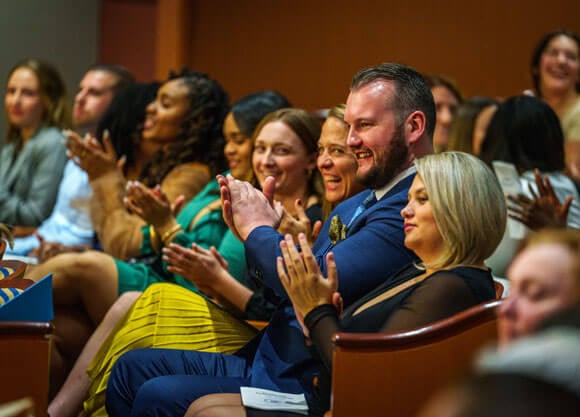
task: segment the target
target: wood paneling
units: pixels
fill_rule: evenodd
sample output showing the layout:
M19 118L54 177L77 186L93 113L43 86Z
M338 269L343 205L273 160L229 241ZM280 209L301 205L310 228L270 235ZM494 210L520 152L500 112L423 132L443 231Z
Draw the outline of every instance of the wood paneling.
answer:
M102 0L99 62L103 63L123 65L131 71L139 81L153 80L156 76L155 70L157 43L157 0Z
M569 0L556 0L548 4L543 1L490 0L486 2L475 2L463 0L402 2L365 0L295 0L291 2L264 0L235 1L231 0L158 0L156 23L159 32L154 50L145 47L146 41L141 36L139 51L155 61L151 69L160 77L170 68L188 64L217 78L235 99L257 89L274 88L286 94L295 105L311 109L330 106L345 99L351 77L358 69L386 61L396 61L406 63L425 73L437 73L454 78L466 95L510 96L530 86L528 67L532 48L541 35L555 28L565 27L580 33L580 2ZM152 2L144 0L105 0L103 4L112 3L117 7ZM120 35L108 40L117 43L116 50L121 50ZM125 52L126 60L133 59L134 49ZM182 52L188 46L189 53Z

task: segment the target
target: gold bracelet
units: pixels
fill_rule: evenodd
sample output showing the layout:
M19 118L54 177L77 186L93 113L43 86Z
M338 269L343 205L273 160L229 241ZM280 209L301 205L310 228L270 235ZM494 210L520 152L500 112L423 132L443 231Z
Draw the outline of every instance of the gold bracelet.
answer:
M153 225L149 225L149 229L150 243L151 247L157 252L160 248L160 241L156 231Z
M161 239L162 243L166 245L166 241L175 234L180 231L182 231L182 229L181 225L177 224L175 224L172 228L165 232L161 237Z

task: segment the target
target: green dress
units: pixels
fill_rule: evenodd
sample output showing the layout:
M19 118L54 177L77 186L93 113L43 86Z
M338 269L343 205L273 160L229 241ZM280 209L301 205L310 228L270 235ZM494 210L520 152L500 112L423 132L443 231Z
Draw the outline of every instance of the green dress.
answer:
M84 414L96 417L108 417L104 405L107 385L111 370L118 358L123 354L133 349L158 348L192 350L221 353L234 353L256 335L257 331L242 320L221 308L199 293L193 292L183 286L159 283L152 283L136 301L124 317L117 324L92 361L87 371L90 381L87 398L84 403ZM244 246L228 229L223 236L220 244L215 246L228 263L230 274L243 284L254 291L246 306L243 318L255 320L267 320L275 307L266 300L263 287L251 280L246 267ZM321 217L320 205L307 210L307 214L313 223Z
M222 217L221 206L213 203L220 200L219 186L215 178L183 208L176 218L177 222L181 225L184 231L179 233L174 237L173 242L185 247L190 247L193 242L205 248L212 246L219 247L225 234L228 229ZM118 275L118 290L119 294L129 291L143 291L150 285L157 282L167 282L174 283L197 292L196 286L183 277L171 273L166 270L166 263L161 260L161 254L156 253L152 247L149 227L145 226L143 230L143 240L140 257L127 262L115 259ZM240 259L225 257L233 270L243 269L246 259ZM197 215L208 206L212 208L200 216ZM243 265L237 265L241 261Z

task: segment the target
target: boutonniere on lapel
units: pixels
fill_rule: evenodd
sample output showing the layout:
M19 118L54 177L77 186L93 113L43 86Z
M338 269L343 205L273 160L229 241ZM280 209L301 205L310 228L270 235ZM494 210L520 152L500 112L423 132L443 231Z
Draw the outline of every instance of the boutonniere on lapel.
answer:
M348 226L343 223L338 215L332 217L329 229L329 237L332 244L335 245L340 241L345 239L348 231Z

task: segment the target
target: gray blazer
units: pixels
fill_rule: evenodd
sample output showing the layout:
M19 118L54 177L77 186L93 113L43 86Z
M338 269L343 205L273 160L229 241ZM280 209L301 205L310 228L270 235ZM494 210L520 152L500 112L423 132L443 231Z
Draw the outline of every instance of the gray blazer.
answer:
M52 127L46 127L38 130L34 136L30 138L14 161L13 158L16 142L4 144L0 152L0 222L22 226L37 226L50 215L56 200L57 193L67 158L65 148L63 144L64 137L59 129Z

